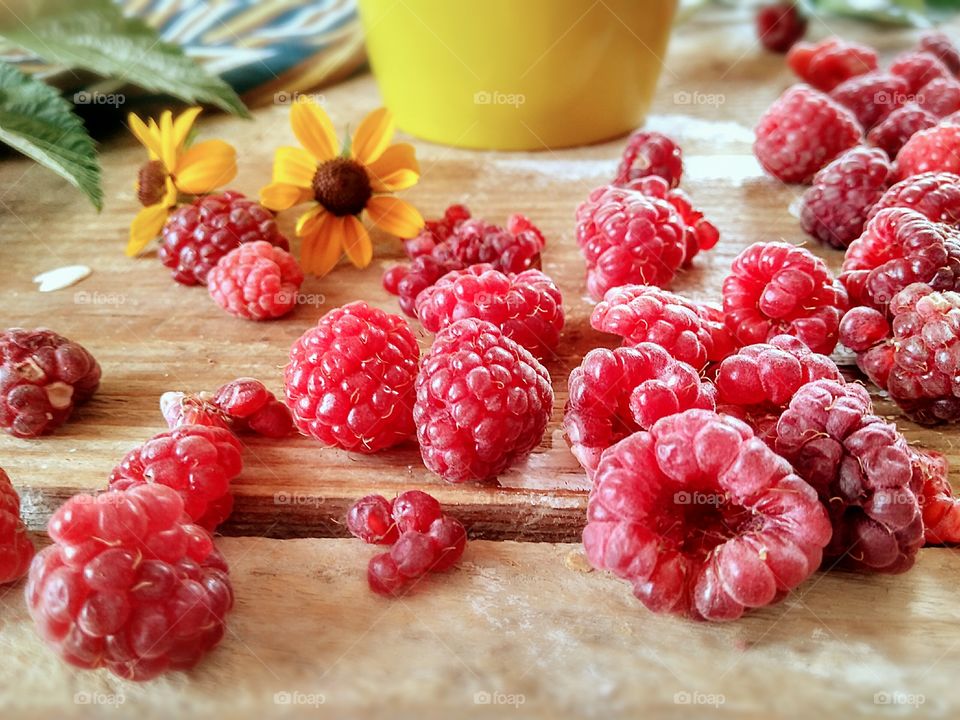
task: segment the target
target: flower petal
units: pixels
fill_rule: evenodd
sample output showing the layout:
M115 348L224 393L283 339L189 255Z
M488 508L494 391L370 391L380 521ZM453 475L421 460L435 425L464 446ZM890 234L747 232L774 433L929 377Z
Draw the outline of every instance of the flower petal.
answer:
M153 240L158 236L169 214L169 206L162 202L141 209L131 223L128 243L125 251L127 256L133 257L139 254Z
M311 188L313 178L317 170L317 162L309 152L301 148L287 146L278 148L275 153L273 172L273 181L308 189Z
M333 125L328 115L311 97L300 98L291 106L290 117L291 126L295 135L304 148L312 154L316 160L322 162L336 156L339 151L339 145Z
M379 195L372 198L367 202L366 209L371 222L384 231L402 238L411 238L416 236L424 226L423 216L411 205L400 199L386 195Z
M373 252L372 244L367 230L356 216L349 215L339 218L340 226L340 233L342 233L342 246L349 260L357 267L362 269L368 266L372 260Z
M143 122L138 116L133 113L128 113L128 124L131 132L148 151L151 160L159 158L161 150L159 138L148 125Z
M191 107L180 114L175 120L173 126L174 141L177 148L182 148L187 138L197 117L202 111L202 107Z
M177 149L174 136L172 114L170 110L165 110L161 115L159 127L160 150L160 158L168 172L174 172L177 165Z
M274 182L260 189L260 203L269 209L276 211L285 210L313 198L313 193L308 190L284 183Z
M395 130L395 125L392 113L385 108L379 108L366 116L354 132L351 147L351 156L363 164L372 163L380 157L389 145Z
M301 264L304 270L323 277L335 267L342 253L342 239L343 235L338 218L319 207L301 218L297 225L303 232L301 239Z
M198 194L205 193L230 182L236 176L236 152L233 146L223 140L209 140L194 145L181 155L175 172L176 184L180 191L190 194Z
M366 166L374 192L392 192L408 188L416 184L420 175L414 147L406 142L389 146L377 160Z

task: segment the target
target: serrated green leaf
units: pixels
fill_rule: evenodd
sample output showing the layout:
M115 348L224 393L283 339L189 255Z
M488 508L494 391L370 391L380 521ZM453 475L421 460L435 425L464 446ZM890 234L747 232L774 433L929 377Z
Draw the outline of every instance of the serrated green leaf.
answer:
M81 119L73 112L72 106L55 90L40 81L27 76L8 63L0 62L0 141L6 144L55 172L83 192L98 210L102 209L103 195L101 184L101 172L94 144Z
M0 12L0 37L51 62L74 68L82 68L104 76L123 80L153 92L169 94L189 103L208 102L239 116L249 117L249 112L234 90L220 78L208 73L174 45L161 41L156 31L137 18L125 17L117 6L109 0L37 0L29 4L29 9L18 16Z

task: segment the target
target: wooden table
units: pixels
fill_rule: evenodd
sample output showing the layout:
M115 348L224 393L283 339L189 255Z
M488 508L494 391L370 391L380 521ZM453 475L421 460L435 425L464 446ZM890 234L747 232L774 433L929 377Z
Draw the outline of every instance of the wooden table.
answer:
M558 431L567 374L589 348L615 343L593 331L571 219L577 203L612 174L623 142L573 150L514 154L469 152L417 142L424 178L407 196L430 217L454 201L495 222L523 210L550 238L543 267L563 288L567 317L560 357L549 364L557 393L554 421L535 455L491 488L445 486L423 468L413 445L368 458L321 448L306 438L283 443L246 438L246 469L235 485L237 508L219 543L230 563L238 600L225 642L196 670L138 686L103 673L77 673L65 667L35 638L17 585L0 595L0 715L108 716L111 703L143 717L168 717L173 709L222 716L460 716L706 715L717 712L740 717L811 715L957 715L960 638L955 590L960 580L960 562L952 549L926 548L912 572L898 578L819 573L782 603L725 626L701 624L649 614L633 599L626 584L589 569L576 542L582 525L586 483ZM0 437L0 461L22 493L26 521L39 532L53 508L74 492L97 490L125 451L163 428L156 401L163 390L201 391L243 374L259 377L277 391L289 344L328 309L360 297L390 310L397 305L379 286L380 272L399 258L396 241L379 237L374 267L364 273L347 267L302 288L310 301L279 322L255 324L227 317L200 290L175 285L154 258L129 261L121 253L136 204L131 182L143 153L128 136L117 136L103 144L107 207L99 217L57 179L18 158L0 163L0 267L4 325L49 326L87 346L101 362L105 375L99 395L53 436L36 442ZM678 30L649 124L678 138L687 158L684 186L721 229L724 239L673 286L691 297L715 300L731 258L752 241L807 241L789 207L800 191L763 176L750 152L752 122L791 79L781 60L758 50L744 12L701 15ZM474 538L459 570L427 580L404 600L386 601L367 592L363 575L371 549L344 536L343 511L354 498L370 492L392 494L409 487L425 487L470 525ZM212 115L199 124L203 137L227 137L241 152L236 188L252 194L268 179L274 147L293 142L283 105L259 110L253 123ZM323 92L337 127L353 123L379 102L374 82L366 75ZM88 263L95 273L76 287L45 295L36 292L30 279L41 271L73 263ZM956 465L955 431L925 430L897 417L895 408L878 397L878 404L915 444L944 451ZM832 30L877 45L887 56L910 45L913 34L831 22ZM811 248L838 268L840 252Z

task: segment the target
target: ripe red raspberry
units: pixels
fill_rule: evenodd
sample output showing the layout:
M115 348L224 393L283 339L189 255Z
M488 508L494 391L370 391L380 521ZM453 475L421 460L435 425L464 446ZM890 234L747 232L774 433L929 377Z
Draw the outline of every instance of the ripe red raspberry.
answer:
M225 629L225 617L233 604L233 593L226 564L206 530L183 521L183 502L176 492L161 485L141 485L124 492L110 491L95 496L75 495L56 511L49 522L49 533L54 543L41 551L32 562L26 592L27 606L42 638L68 663L86 669L106 668L119 677L143 682L167 671L189 670L222 639Z
M190 204L180 207L171 214L162 230L161 243L158 254L162 263L173 270L172 276L176 281L187 285L206 284L207 274L225 254L244 243L262 241L289 251L288 241L279 231L272 212L238 192L229 191L224 193L200 196Z
M935 56L955 75L960 75L960 53L950 37L946 33L938 31L928 31L921 36L918 45L919 49Z
M804 230L825 244L842 250L860 236L870 210L881 198L892 181L893 168L885 153L879 149L859 146L847 151L818 172L811 187L807 189L803 196L800 220Z
M885 307L892 297L909 284L917 282L928 283L936 290L949 290L960 289L960 231L948 225L933 222L913 210L898 207L883 210L869 221L861 237L847 248L840 278L845 286L854 305L865 305L881 309Z
M960 499L954 494L948 478L948 466L946 458L941 453L910 448L913 464L914 484L922 488L920 497L924 528L924 541L926 545L960 544Z
M576 209L577 241L587 265L587 286L591 296L598 300L611 288L637 283L663 286L670 282L686 258L686 223L669 203L631 190L614 186L602 186L593 190L587 200Z
M419 349L415 336L403 318L358 301L333 310L323 316L315 327L306 331L291 347L290 360L285 370L285 399L299 430L327 445L363 453L372 453L405 441L414 434L413 411Z
M25 575L35 552L34 546L20 517L20 499L4 470L0 467L0 585L17 581Z
M683 172L682 151L675 141L659 132L642 130L638 130L631 135L623 152L614 182L616 184L624 184L643 177L656 176L664 179L670 188L678 187Z
M122 491L144 484L164 485L175 490L183 497L184 509L190 520L212 532L229 517L233 506L233 497L230 491L230 482L242 472L241 446L234 434L220 427L192 425L182 426L155 436L145 443L129 451L111 473L109 480L109 489Z
M871 334L867 332L857 334L854 329L869 322L869 318L863 319L856 325L845 326L845 331L851 335L850 342L859 348L867 345L871 337L880 337L878 343L858 352L857 365L879 387L886 390L909 418L921 424L929 425L960 420L960 326L960 294L950 291L937 293L928 284L916 283L905 288L894 297L889 306L892 334L889 339L880 336L881 322L874 317L873 323L878 330Z
M676 613L714 621L737 619L748 609L775 603L812 574L820 564L822 549L830 539L830 523L815 491L741 422L735 419L704 410L690 410L661 420L651 429L628 436L603 454L591 492L583 541L587 556L594 568L607 569L632 583L635 596L651 611Z
M186 425L203 425L231 429L229 420L225 415L213 402L213 395L208 392L189 394L177 391L169 391L162 394L159 401L161 413L170 429Z
M449 482L490 481L531 452L540 442L551 414L554 397L549 374L536 358L490 323L470 318L455 322L440 332L423 361L416 382L416 402L413 413L422 458L428 469Z
M910 102L892 111L888 116L869 131L867 135L867 142L883 150L892 158L896 157L904 145L913 135L922 130L932 127L938 123L934 115L914 102Z
M674 207L686 226L686 246L683 266L687 267L691 265L694 258L700 251L712 249L720 239L719 229L705 218L702 212L694 208L690 199L682 189L671 189L666 180L657 176L650 176L626 183L623 187L640 192L647 196L664 200Z
M858 570L894 573L904 572L912 566L923 540L923 525L917 494L921 488L914 484L910 447L895 426L875 416L868 391L860 385L821 380L801 387L776 426L776 449L817 492L829 514L833 529L832 539L823 554L828 561L837 560Z
M392 504L392 516L400 533L411 531L428 533L433 522L443 515L440 503L430 495L420 490L411 490L402 493L395 498Z
M552 357L559 343L564 317L561 294L553 280L539 270L531 269L518 274L504 274L489 264L479 264L450 272L418 295L416 302L416 314L427 331L435 333L459 319L474 318L488 321L500 328L504 334L540 358Z
M807 29L807 19L793 2L781 2L760 7L755 18L758 39L767 50L780 53L785 53L798 41L802 39Z
M897 155L896 164L899 178L902 179L928 172L943 172L960 174L960 125L942 124L914 133Z
M949 173L925 173L901 181L891 187L882 197L870 212L871 218L883 210L892 207L902 207L909 208L918 212L934 222L950 224L960 224L960 175Z
M392 503L380 495L370 495L362 498L354 503L347 512L347 527L351 534L371 544L393 544L399 537L397 525L392 516Z
M643 342L633 347L624 347L611 350L600 348L591 350L568 377L569 396L564 411L563 428L572 452L590 477L595 472L602 453L613 444L637 430L648 429L660 418L691 408L715 409L715 390L711 384L702 382L694 368L671 357L664 349L653 343Z
M746 346L723 361L716 370L716 386L719 411L737 417L750 425L758 436L765 440L772 439L777 421L793 396L805 385L821 379L843 382L839 368L828 356L812 352L801 340L787 334L772 338L769 342Z
M874 72L853 77L840 84L830 92L830 97L848 109L854 114L864 130L869 130L883 120L893 111L908 101L908 82L902 77L887 73Z
M208 289L212 299L227 312L237 317L255 320L275 319L288 313L296 306L298 292L304 279L303 273L295 259L289 252L265 242L257 241L239 246L222 257L207 276Z
M43 328L33 330L10 328L0 333L0 426L15 437L30 438L50 433L68 419L74 407L89 400L99 386L101 371L97 362L89 352L80 345L50 330Z
M213 395L212 402L229 420L234 431L249 431L266 437L278 439L290 435L294 430L293 419L289 410L262 382L253 378L239 378L220 387Z
M807 86L795 85L786 91L761 116L755 131L754 153L764 169L776 178L789 183L808 183L816 172L844 151L858 144L862 135L862 129L852 113L825 95Z
M784 243L755 243L740 253L733 262L730 275L725 279L722 288L724 312L728 329L738 342L744 345L765 342L776 335L786 334L798 337L814 352L829 354L836 347L838 326L848 303L847 294L842 285L834 279L824 262L805 249Z
M908 51L897 56L888 69L891 74L903 77L908 82L908 93L917 94L928 83L937 78L952 77L950 71L938 57L926 52Z
M960 84L954 76L947 78L936 78L925 85L918 93L917 101L920 106L938 118L944 118L960 110Z
M794 44L786 56L787 64L796 75L813 87L824 92L828 92L847 79L876 70L878 66L878 56L872 48L832 36L816 44L801 42Z
M507 229L478 219L466 219L470 213L461 206L450 206L443 221L433 221L432 230L425 231L407 251L414 260L407 266L395 266L384 273L383 284L386 291L399 296L400 307L408 316L415 317L415 302L420 292L431 286L450 271L463 269L475 264L488 263L503 273L517 273L540 267L540 254L545 244L544 235L527 218L518 214L508 219Z
M431 253L437 245L447 240L464 221L470 219L471 213L465 205L456 204L448 207L441 218L425 221L425 226L418 236L404 241L404 250L411 259Z
M593 310L590 322L596 330L622 336L624 346L634 346L644 342L653 343L663 348L675 358L690 365L696 370L702 370L708 363L721 360L734 351L734 343L722 321L715 321L715 314L720 312L719 308L712 308L654 286L628 285L609 290Z

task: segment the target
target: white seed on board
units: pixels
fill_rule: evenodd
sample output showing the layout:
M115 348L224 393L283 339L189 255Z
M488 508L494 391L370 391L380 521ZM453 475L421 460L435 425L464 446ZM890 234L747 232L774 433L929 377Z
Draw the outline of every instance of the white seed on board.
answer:
M85 265L70 265L44 272L33 278L33 282L37 283L39 292L52 292L69 287L89 276L92 272L91 268Z

